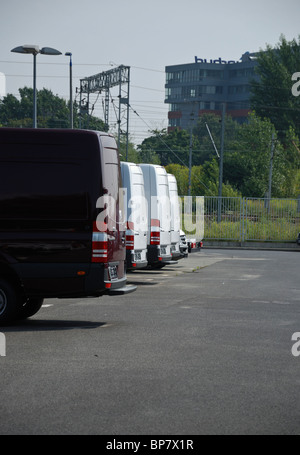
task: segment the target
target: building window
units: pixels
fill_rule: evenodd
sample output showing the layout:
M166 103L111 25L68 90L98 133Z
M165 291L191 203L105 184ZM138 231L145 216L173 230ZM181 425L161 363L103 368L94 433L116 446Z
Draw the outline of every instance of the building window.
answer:
M246 68L230 70L229 73L229 77L232 78L240 77L241 78L243 77L248 78L252 77L255 75L255 71L254 67L250 68Z
M182 87L182 95L184 99L195 98L197 95L197 86L185 86L187 87Z
M221 94L223 93L223 87L221 86L205 85L197 87L199 88L199 94L206 94L210 95Z
M180 127L181 125L181 120L179 117L178 119L174 118L175 119L169 119L169 127Z
M214 70L207 70L207 77L217 79L223 79L224 77L224 71Z
M190 70L185 70L170 72L166 72L166 84L173 85L182 83L199 82L204 78L219 79L224 79L224 70L202 69L188 69Z
M169 107L169 111L172 112L180 111L181 110L181 106L178 104L170 104Z
M235 86L229 86L228 89L228 93L230 94L234 94L249 93L250 89L249 85L237 85Z
M170 72L166 74L166 83L169 84L177 84L182 82L183 80L183 75L184 71L177 71L173 72Z
M166 89L166 99L180 99L182 96L182 88L180 87L171 87Z
M203 93L210 94L215 94L216 92L216 87L214 86L206 86L206 92Z

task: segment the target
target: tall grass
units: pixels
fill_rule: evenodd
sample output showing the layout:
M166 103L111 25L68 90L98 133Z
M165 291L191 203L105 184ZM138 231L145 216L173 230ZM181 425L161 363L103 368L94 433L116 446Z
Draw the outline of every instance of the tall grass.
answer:
M226 198L222 198L221 205L221 219L218 223L218 198L213 198L205 197L205 202L204 225L204 239L219 240L228 240L245 241L249 240L283 242L295 241L300 230L300 211L299 202L295 199L270 199Z
M243 233L243 224L240 222L222 221L219 223L216 221L212 221L206 220L204 226L204 239L225 240L235 240L240 241L244 240L271 241L295 241L297 237L300 227L296 224L283 219L277 219L276 221L266 220L257 221L257 222L247 220L247 223L244 219L244 236Z

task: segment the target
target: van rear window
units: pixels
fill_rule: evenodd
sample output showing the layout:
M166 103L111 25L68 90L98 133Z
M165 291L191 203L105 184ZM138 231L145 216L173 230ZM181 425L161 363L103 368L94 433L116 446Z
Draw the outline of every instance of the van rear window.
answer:
M55 161L45 160L32 155L29 160L21 159L9 159L6 154L6 158L0 159L0 219L46 219L50 220L61 219L73 219L84 220L88 218L88 189L86 188L88 177L84 175L85 162L66 160L56 158Z

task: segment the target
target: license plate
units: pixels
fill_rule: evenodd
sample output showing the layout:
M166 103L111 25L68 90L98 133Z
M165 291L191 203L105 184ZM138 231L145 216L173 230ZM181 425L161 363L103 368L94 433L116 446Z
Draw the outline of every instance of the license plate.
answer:
M141 253L135 253L135 259L136 261L140 261L141 259Z
M109 267L109 272L110 278L111 280L118 279L117 272L117 266L113 266Z
M166 247L161 247L160 250L161 250L161 254L166 254Z

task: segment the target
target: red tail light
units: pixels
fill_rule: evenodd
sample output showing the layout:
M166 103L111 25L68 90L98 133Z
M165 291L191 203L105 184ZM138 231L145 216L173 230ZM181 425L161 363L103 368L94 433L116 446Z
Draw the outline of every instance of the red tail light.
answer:
M108 241L107 232L101 232L97 230L97 227L95 222L93 227L92 242L92 262L95 263L106 263L108 259Z
M150 240L150 244L153 245L160 245L160 232L151 232L150 237L151 235Z
M150 244L153 245L160 245L160 224L159 220L155 219L151 219L151 225L150 240Z
M134 248L134 235L126 235L126 249L129 250L133 250Z
M131 231L126 233L126 249L129 250L133 250L134 248L134 236L132 231L134 231L134 223L130 221L128 221L127 224L127 231Z

